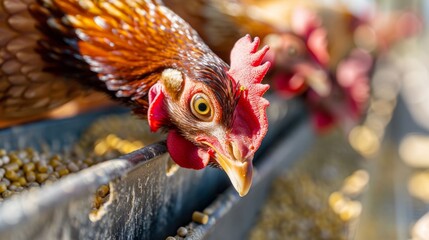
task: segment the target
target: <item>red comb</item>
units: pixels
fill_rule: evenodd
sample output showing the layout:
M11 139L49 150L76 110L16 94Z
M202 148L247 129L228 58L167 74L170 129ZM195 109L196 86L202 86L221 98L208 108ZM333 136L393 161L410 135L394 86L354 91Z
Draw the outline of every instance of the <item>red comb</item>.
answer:
M260 146L260 144L268 129L268 125L266 113L266 109L270 103L261 96L268 90L269 86L265 84L260 84L268 70L270 66L270 62L261 63L269 47L265 46L260 50L258 51L260 40L256 37L253 42L249 34L237 41L231 52L231 67L227 74L234 80L241 92L241 94L236 111L238 111L237 115L242 116L247 116L245 120L252 131L252 135L257 137L252 137L253 145L256 149Z
M231 66L229 71L229 75L233 77L234 80L239 81L236 83L245 86L250 86L261 82L264 76L269 69L270 63L266 62L264 65L260 65L266 53L269 49L269 46L264 46L261 50L257 51L260 41L257 36L252 43L251 35L246 35L237 41L234 46L231 52Z

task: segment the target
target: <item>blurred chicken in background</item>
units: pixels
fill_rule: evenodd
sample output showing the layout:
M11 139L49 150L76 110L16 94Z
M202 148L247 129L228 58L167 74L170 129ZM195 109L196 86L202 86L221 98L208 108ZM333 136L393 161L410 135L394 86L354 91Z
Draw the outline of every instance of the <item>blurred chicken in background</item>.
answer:
M177 0L165 0L166 4L190 23L217 54L226 60L234 42L245 32L260 36L265 44L271 45L265 60L272 63L268 78L275 92L286 98L300 97L304 99L310 110L314 127L319 132L325 132L337 125L347 133L358 123L365 112L370 94L369 80L375 57L389 49L393 44L406 37L413 36L421 31L422 23L416 14L408 11L384 12L369 4L358 12L353 12L345 5L338 1L330 5L310 0L296 1L270 0L266 1L250 0L194 0L186 5Z

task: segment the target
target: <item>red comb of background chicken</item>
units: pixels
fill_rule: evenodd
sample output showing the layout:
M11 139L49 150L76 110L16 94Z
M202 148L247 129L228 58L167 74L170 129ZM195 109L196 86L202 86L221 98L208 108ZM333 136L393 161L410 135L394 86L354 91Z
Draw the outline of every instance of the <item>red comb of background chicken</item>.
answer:
M270 67L270 63L266 62L261 65L261 63L269 47L265 46L260 50L258 51L260 41L257 37L252 41L250 35L246 35L237 41L231 52L231 66L228 72L229 76L234 79L241 93L236 110L236 114L243 116L247 121L246 123L250 128L254 137L253 140L253 146L256 150L259 146L268 129L268 123L266 113L266 109L269 105L268 101L261 96L269 89L269 85L264 84L260 84ZM241 126L236 126L234 125L242 125L238 122L234 124L233 129Z
M329 63L329 58L327 38L327 33L326 29L322 26L322 22L317 13L311 10L304 8L297 8L292 16L292 31L299 36L305 39L308 48L310 52L316 59L321 65L325 66Z

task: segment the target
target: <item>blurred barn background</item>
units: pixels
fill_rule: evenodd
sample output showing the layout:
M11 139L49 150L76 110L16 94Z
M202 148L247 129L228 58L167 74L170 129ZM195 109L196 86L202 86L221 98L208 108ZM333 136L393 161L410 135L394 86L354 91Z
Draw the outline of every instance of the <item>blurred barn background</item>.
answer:
M215 168L199 171L183 170L173 163L161 145L148 150L140 149L165 138L162 134L151 134L144 121L136 118L127 109L112 102L104 96L90 92L48 113L30 118L0 117L0 239L58 238L107 239L195 239L396 239L429 240L429 2L424 0L403 1L399 0L323 0L193 0L185 2L178 0L163 0L165 4L191 24L215 53L228 62L230 49L237 39L248 32L271 47L264 61L270 61L272 66L264 81L271 85L268 95L271 105L268 110L269 131L255 159L256 172L253 185L248 196L241 198L233 191L223 173ZM201 211L209 220L201 221L192 217L193 211ZM126 155L137 150L146 156ZM142 163L136 166L128 163L135 160ZM128 160L124 162L112 161L119 158ZM26 204L34 204L34 210Z

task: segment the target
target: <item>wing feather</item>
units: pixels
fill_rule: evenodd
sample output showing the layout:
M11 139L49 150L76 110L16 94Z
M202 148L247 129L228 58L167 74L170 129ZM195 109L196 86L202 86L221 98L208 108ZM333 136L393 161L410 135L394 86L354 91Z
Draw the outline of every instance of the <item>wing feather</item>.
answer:
M0 6L0 115L0 119L22 117L38 114L57 107L70 100L82 92L77 84L66 80L66 78L44 71L45 65L40 56L35 50L38 42L43 36L34 27L36 23L32 18L28 10L28 1L18 0L4 0Z
M183 20L163 5L160 1L130 0L6 0L0 7L0 75L0 117L17 117L34 114L59 106L80 94L83 90L76 82L101 90L137 108L143 114L147 109L147 94L150 87L156 83L165 68L175 68L190 74L203 54L211 58L212 53L192 28Z
M158 1L128 0L110 0L106 1L90 0L79 1L71 0L38 0L39 5L33 7L33 14L36 18L40 29L46 36L45 40L47 44L42 44L39 52L43 55L45 60L51 63L53 69L59 70L69 76L75 77L77 71L86 78L79 78L80 82L87 84L108 92L116 98L121 98L126 102L147 109L147 101L137 101L137 99L146 98L150 87L157 82L163 69L172 67L184 71L188 68L203 55L211 51L203 44L195 31L183 20ZM54 59L67 59L60 65Z

